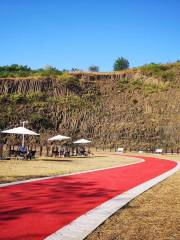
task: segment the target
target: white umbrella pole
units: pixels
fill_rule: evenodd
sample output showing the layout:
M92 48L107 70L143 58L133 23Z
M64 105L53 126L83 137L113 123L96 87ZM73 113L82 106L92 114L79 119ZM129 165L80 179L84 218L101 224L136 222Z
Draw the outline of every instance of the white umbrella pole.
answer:
M22 147L24 147L25 137L24 133L22 136ZM27 122L23 121L22 123L24 128L25 127L25 123Z
M24 147L24 135L23 133L22 140L22 147Z

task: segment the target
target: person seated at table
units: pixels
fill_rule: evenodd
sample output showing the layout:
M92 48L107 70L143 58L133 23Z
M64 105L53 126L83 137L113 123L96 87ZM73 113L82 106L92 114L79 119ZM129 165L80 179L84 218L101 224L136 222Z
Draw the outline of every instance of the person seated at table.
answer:
M29 150L26 157L28 157L26 158L31 160L34 156L35 154L35 151Z
M85 156L85 152L86 154L85 148L81 148L80 153L81 156Z
M70 151L68 150L67 149L64 153L64 157L70 157Z
M24 146L20 146L19 149L19 155L21 158L25 158L25 157L27 153L27 148Z
M64 155L64 149L62 147L59 152L59 157L65 156Z
M78 148L76 148L75 152L75 156L79 156L80 154L80 152Z

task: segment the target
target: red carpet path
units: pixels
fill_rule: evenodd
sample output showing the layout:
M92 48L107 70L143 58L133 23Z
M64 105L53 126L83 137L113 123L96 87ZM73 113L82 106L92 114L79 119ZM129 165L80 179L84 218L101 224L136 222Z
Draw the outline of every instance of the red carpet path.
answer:
M58 177L46 180L38 180L33 182L25 183L18 185L9 186L0 188L0 240L21 240L42 239L53 233L73 220L104 202L134 187L163 173L175 167L176 163L169 160L164 160L152 157L139 157L137 158L141 158L146 161L132 165L105 170L102 170L89 173L83 173L70 176Z

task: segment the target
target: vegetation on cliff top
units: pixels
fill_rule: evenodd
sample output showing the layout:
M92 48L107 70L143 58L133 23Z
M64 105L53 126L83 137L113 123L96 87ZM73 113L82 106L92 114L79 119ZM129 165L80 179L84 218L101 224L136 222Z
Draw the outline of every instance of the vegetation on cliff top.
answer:
M31 77L58 77L69 72L79 71L79 69L73 68L69 71L70 70L60 70L52 66L48 65L47 64L44 68L34 69L29 68L31 67L24 65L26 66L15 64L11 64L13 65L0 66L0 78L4 78ZM164 81L168 81L172 79L173 77L177 67L180 67L180 61L177 61L177 62L169 64L158 64L154 63L146 64L142 66L134 68L137 70L139 70L146 75L151 76L157 77L161 77ZM129 66L129 63L127 59L121 57L116 60L114 66L114 71L128 70ZM99 71L99 67L94 65L89 67L90 72L91 71L97 72Z
M34 70L29 67L25 65L26 66L15 64L13 64L9 66L0 66L0 78L17 77L24 77L35 76L50 77L60 75L64 72L53 67L48 65L43 68L38 69Z

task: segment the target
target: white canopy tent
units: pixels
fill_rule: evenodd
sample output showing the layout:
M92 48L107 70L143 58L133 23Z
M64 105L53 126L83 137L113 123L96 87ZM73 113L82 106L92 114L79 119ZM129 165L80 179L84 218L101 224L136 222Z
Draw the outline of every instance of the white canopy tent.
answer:
M22 145L24 148L24 136L27 135L33 135L37 136L40 135L24 127L24 125L23 123L23 127L18 127L11 129L2 131L1 133L12 134L16 134L21 135L23 136L22 141Z
M91 143L91 141L84 139L80 139L76 141L75 140L74 144L86 144Z
M61 135L57 135L53 137L48 139L48 141L61 141L70 139L70 137Z

